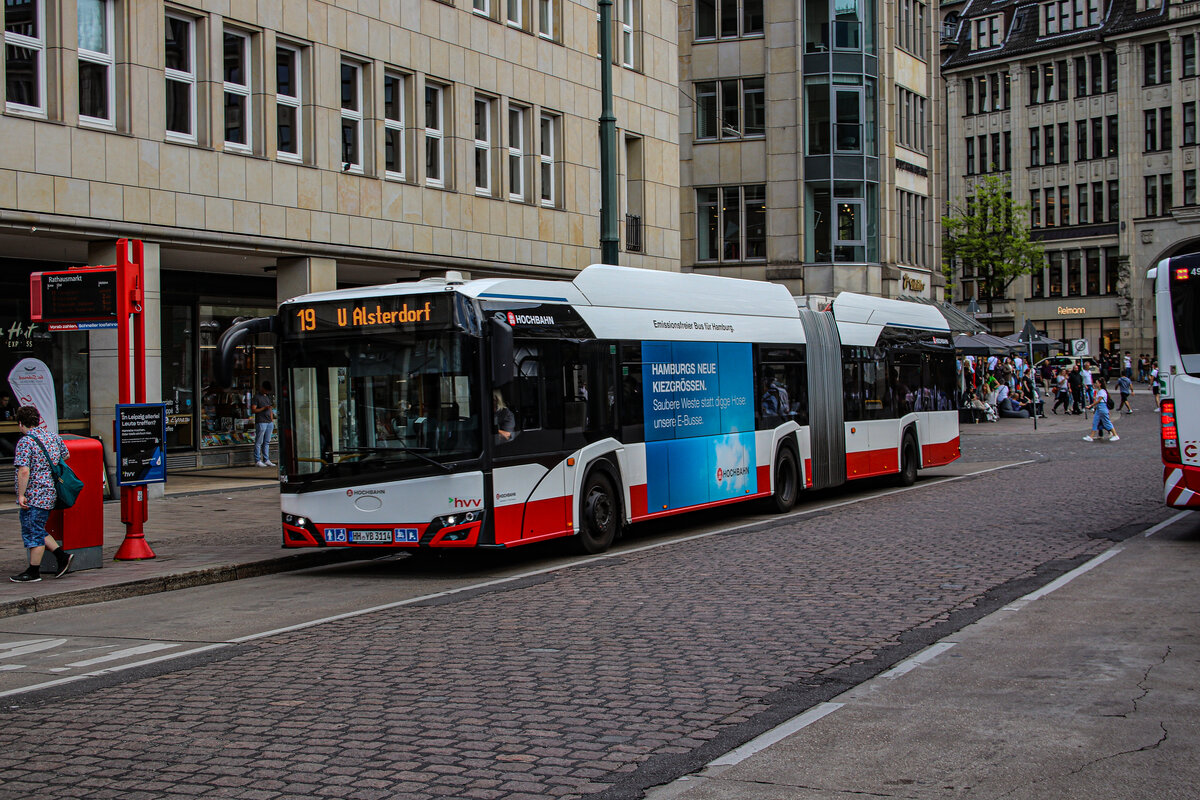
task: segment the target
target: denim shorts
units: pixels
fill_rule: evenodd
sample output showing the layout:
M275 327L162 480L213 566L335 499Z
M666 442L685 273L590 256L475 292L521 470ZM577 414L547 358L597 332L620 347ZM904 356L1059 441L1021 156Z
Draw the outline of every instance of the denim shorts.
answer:
M19 509L19 516L23 543L26 548L33 548L45 545L45 539L48 535L45 527L49 517L50 509L30 507Z

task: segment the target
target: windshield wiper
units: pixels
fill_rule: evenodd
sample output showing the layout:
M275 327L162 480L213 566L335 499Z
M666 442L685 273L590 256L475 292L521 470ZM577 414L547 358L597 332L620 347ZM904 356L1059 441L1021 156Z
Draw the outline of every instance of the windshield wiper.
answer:
M329 456L343 455L356 456L364 454L387 453L392 452L398 449L411 454L422 460L447 472L452 472L452 467L440 462L409 446L402 441L396 440L397 447L360 447L347 450L330 451Z

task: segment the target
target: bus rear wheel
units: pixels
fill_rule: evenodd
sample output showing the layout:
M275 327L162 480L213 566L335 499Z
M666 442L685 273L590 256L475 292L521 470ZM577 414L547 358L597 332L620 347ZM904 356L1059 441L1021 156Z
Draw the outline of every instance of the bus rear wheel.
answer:
M599 472L594 472L588 477L581 496L580 523L577 539L577 548L585 554L597 554L606 551L612 544L615 538L620 524L619 505L612 482L607 476Z
M897 483L902 486L911 486L916 482L918 466L918 457L916 443L911 434L904 437L901 454L900 470L897 477Z
M780 513L786 513L794 507L798 494L800 477L797 460L793 451L787 447L782 447L777 455L774 472L774 490L768 502L770 510Z

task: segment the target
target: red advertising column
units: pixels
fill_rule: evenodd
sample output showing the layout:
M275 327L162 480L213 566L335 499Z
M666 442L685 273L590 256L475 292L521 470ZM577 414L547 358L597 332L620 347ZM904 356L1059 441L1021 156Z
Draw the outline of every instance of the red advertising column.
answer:
M129 256L130 240L120 239L117 243L117 259L118 377L120 383L118 396L120 404L145 402L146 358L143 308L144 304L143 243L139 240L132 240L133 258ZM126 526L126 536L114 557L115 560L138 560L155 558L155 554L145 539L143 524L148 518L147 486L121 486L121 520ZM130 327L133 331L133 345L134 397L130 391Z

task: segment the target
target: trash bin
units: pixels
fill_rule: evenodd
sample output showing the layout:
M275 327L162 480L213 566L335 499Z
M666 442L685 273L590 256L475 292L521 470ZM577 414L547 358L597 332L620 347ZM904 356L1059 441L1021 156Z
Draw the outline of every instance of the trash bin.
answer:
M95 439L66 434L62 437L70 455L68 463L84 484L72 508L51 511L46 529L65 550L75 555L71 572L101 567L104 530L103 502L104 496L104 460L102 443ZM43 571L54 572L55 558L48 551L43 558Z

